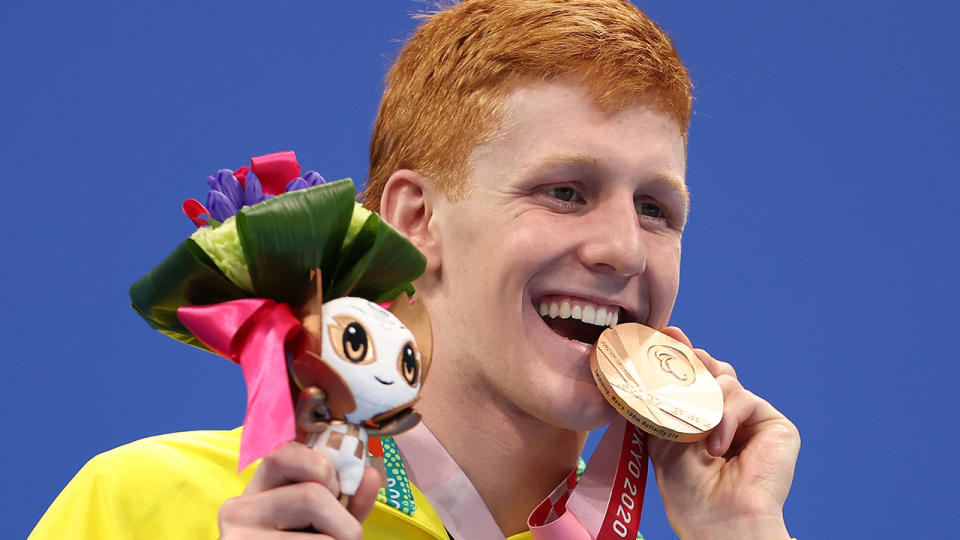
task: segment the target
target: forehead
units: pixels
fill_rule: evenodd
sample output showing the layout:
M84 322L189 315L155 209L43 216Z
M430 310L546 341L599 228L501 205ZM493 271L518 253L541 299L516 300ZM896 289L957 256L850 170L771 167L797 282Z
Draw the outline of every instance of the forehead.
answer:
M625 181L638 186L650 186L657 190L674 194L686 210L689 200L685 182L686 162L686 141L679 123L657 106L653 100L640 97L618 109L608 111L599 108L583 86L567 80L531 82L517 87L504 98L499 124L484 144L477 146L471 154L470 167L474 187L496 187L514 179L533 176L544 171L545 178L555 173L595 176Z
M516 87L504 99L500 122L485 144L478 146L473 152L471 162L475 172L492 160L501 168L527 175L539 168L561 165L591 166L622 175L642 175L644 180L661 181L686 194L684 180L686 160L685 140L680 125L651 100L641 96L618 109L608 111L599 108L583 86L567 79L529 83Z

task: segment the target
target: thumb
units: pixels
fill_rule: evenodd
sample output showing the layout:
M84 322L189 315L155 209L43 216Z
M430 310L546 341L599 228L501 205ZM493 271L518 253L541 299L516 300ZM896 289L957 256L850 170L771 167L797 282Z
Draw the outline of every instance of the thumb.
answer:
M379 489L381 485L381 480L379 472L373 467L367 466L362 479L355 494L351 497L347 507L347 510L362 523L371 511L375 503Z

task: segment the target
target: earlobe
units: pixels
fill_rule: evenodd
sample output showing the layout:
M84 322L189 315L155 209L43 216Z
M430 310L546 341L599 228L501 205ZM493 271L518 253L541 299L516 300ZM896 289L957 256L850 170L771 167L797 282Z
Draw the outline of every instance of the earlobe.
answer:
M411 241L427 258L426 274L439 268L439 239L431 226L434 216L433 210L436 193L432 182L418 172L407 169L401 169L393 173L385 184L381 199L380 216Z

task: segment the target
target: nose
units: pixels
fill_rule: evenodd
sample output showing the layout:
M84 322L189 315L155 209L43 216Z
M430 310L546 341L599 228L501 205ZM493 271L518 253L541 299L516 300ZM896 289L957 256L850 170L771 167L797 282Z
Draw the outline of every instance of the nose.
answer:
M593 270L624 276L642 275L646 268L647 249L632 196L607 200L591 209L584 217L585 221L581 223L583 236L579 249L579 256L582 263Z

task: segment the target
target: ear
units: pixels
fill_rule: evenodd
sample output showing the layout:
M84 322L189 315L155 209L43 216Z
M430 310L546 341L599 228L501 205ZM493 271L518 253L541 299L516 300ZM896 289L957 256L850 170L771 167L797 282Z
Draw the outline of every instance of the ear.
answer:
M407 169L401 169L393 173L385 184L381 199L380 216L406 237L426 256L427 262L425 273L431 273L440 267L440 240L433 226L435 201L438 195L434 183L418 172Z

